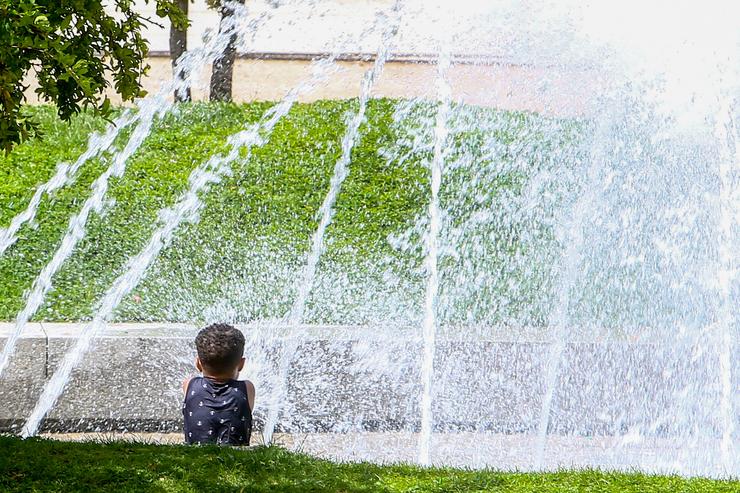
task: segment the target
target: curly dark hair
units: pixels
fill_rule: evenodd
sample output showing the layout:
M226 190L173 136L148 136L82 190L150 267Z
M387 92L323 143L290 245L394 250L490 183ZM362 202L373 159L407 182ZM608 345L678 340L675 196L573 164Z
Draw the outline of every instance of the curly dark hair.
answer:
M216 323L206 327L199 332L195 339L198 356L201 362L208 370L216 372L225 372L233 370L239 362L243 355L245 343L245 338L241 331L230 325L221 323Z

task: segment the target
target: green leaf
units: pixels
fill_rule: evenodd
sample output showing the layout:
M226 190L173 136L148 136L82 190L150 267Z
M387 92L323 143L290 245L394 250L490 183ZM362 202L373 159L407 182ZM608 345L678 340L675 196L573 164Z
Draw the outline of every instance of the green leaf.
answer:
M35 65L39 83L36 92L40 98L56 104L59 116L66 120L84 107L91 107L105 113L105 103L100 102L110 79L124 102L145 95L140 83L148 68L145 62L148 46L140 31L150 22L137 13L131 0L111 0L115 16L100 7L100 2L74 1L37 3L32 0L13 1L1 0L0 6L0 70L0 120L3 126L0 136L0 147L8 151L34 133L29 130L29 123L18 120L18 110L25 105L23 81ZM188 21L172 0L156 0L158 13L169 17L175 25L186 26ZM74 37L68 32L74 24Z

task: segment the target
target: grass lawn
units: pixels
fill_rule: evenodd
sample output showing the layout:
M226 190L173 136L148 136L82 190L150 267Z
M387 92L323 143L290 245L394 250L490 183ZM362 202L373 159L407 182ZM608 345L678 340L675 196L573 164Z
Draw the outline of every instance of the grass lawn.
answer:
M593 471L565 471L544 474L532 473L510 473L448 469L424 469L407 465L381 466L369 464L340 464L286 451L276 447L241 450L213 447L195 447L117 442L109 443L75 443L36 439L24 440L0 436L0 490L11 492L41 491L70 492L118 491L205 492L470 492L598 492L683 493L736 492L740 490L740 482Z
M341 148L346 116L357 109L357 100L299 104L278 124L266 145L234 163L233 172L204 197L205 205L197 224L182 224L172 245L162 253L139 286L123 302L115 317L120 321L201 321L216 319L242 322L282 316L290 308L323 200ZM548 240L548 229L521 214L533 209L541 220L542 198L559 197L557 187L568 187L564 169L575 165L582 125L529 114L459 106L450 120L450 137L445 148L446 169L441 198L446 213L441 254L443 298L451 301L440 309L445 322L512 320L521 309L523 322L541 307L526 294L542 292L552 258L540 255L538 264L531 262L531 252L540 252ZM425 280L421 245L429 194L428 162L433 144L434 106L383 99L372 101L350 164L350 173L340 192L306 313L306 322L331 323L412 322L421 312ZM257 121L270 103L238 104L186 103L156 123L153 132L129 161L124 177L111 180L110 202L102 215L91 215L86 234L53 281L53 289L35 318L48 321L89 320L102 294L121 271L127 259L138 252L157 226L157 211L172 204L187 187L189 173L210 156L225 151L228 136ZM90 185L111 161L110 154L85 164L75 183L43 199L36 221L19 231L19 239L0 259L0 320L13 320L23 305L23 296L59 245L69 220L90 196ZM42 124L43 138L28 141L0 160L0 229L26 207L36 187L51 177L58 162L73 161L85 150L90 133L104 129L104 121L82 113L69 124L59 121L50 107L33 109ZM481 296L481 289L521 302L504 307L491 296ZM528 189L539 202L518 207ZM115 145L122 148L130 131L129 127ZM470 289L464 279L476 279L480 288ZM556 166L559 173L543 173L537 181L532 177ZM557 174L558 186L546 180Z

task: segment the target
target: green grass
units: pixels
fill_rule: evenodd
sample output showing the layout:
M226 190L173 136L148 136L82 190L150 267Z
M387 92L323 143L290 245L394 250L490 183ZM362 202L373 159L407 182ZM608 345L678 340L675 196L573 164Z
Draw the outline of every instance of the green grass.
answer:
M739 482L626 473L591 471L564 471L553 473L511 473L432 468L428 469L405 465L381 466L369 464L340 464L286 451L277 447L240 450L227 448L174 446L119 442L107 443L74 443L37 439L23 440L0 436L0 490L10 492L137 491L170 492L443 492L487 492L542 493L548 492L683 493L737 492L740 488Z
M284 315L295 297L296 282L317 223L316 213L327 191L334 164L340 156L347 112L356 110L357 100L297 104L275 129L268 143L233 165L233 174L211 189L197 223L181 225L171 246L162 253L139 286L124 300L115 316L119 321L202 321L213 317L243 322ZM353 150L350 173L339 196L312 296L308 299L307 321L357 323L413 318L420 310L424 279L420 239L429 196L427 161L431 152L434 107L418 105L396 124L395 112L406 103L390 100L371 101L366 124L361 128L361 139ZM189 173L211 155L225 151L227 137L259 119L270 103L241 104L184 104L163 119L132 158L122 179L112 179L108 206L102 216L92 215L84 238L53 281L54 287L35 318L50 321L89 320L105 289L120 275L127 259L138 252L157 226L157 211L173 203L187 187ZM455 212L449 223L466 231L460 249L487 245L476 266L462 266L459 255L444 258L443 289L459 289L458 272L474 269L472 275L520 277L530 293L540 291L547 272L526 272L513 259L527 248L538 248L549 241L544 227L537 246L523 243L520 225L491 221L483 227L463 228L478 210L493 210L503 214L496 201L507 194L519 195L530 172L572 161L562 157L577 148L580 125L526 114L460 107L451 123L450 170L442 192L442 202ZM110 155L86 163L75 183L43 199L36 222L20 230L19 241L0 258L0 320L12 320L23 306L23 296L59 245L68 222L90 194L90 185L109 163ZM51 107L35 108L45 137L19 145L9 156L0 156L0 229L26 207L36 187L48 179L59 161L74 161L84 150L90 132L104 128L104 121L82 114L69 124L59 122ZM511 318L512 313L498 314L494 298L459 292L444 316L448 320ZM518 158L518 169L501 173L491 168ZM405 235L413 246L403 249L388 240ZM526 296L506 295L523 301L524 311L537 307ZM500 294L511 286L486 284ZM117 142L119 148L125 144L129 129ZM496 153L485 152L494 142Z

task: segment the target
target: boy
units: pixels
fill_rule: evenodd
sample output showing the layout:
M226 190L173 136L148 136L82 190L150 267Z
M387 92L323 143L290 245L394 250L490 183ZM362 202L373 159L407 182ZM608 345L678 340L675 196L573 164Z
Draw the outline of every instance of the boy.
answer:
M254 404L255 388L251 381L238 381L238 376L245 363L244 352L245 338L239 330L227 324L213 324L201 330L196 337L195 342L197 350L196 367L202 376L187 379L182 383L185 394L183 408L185 441L189 444L215 443L226 445L249 445L252 426L252 411Z

